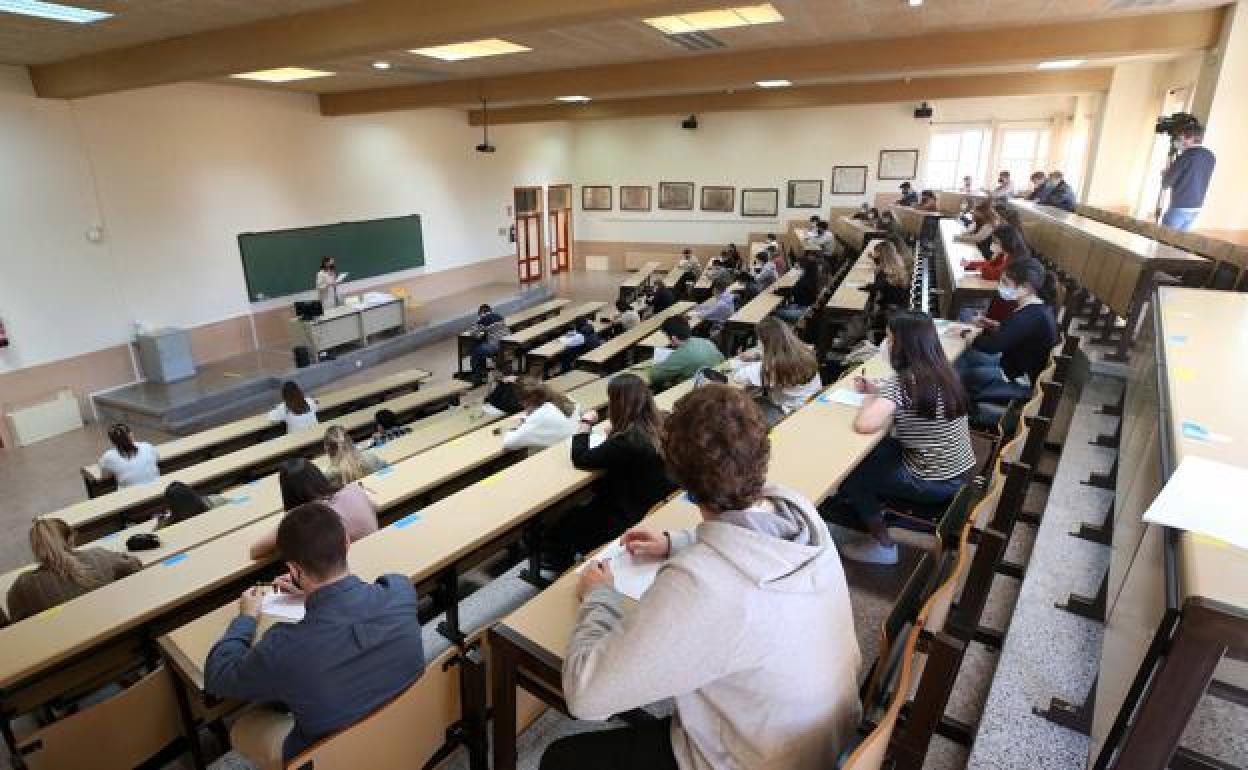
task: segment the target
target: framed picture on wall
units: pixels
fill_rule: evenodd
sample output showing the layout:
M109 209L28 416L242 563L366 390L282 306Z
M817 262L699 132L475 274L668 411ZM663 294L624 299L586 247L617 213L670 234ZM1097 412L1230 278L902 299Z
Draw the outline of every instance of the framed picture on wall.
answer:
M787 208L820 208L822 203L823 180L789 180L787 190Z
M735 187L727 186L702 186L701 191L701 203L700 207L702 211L725 212L732 213L735 209Z
M650 211L652 207L652 186L625 186L621 185L620 190L620 211Z
M612 207L612 186L582 186L582 211L609 211Z
M694 193L695 185L691 182L659 182L659 198L658 205L659 209L676 210L692 210L694 205Z
M778 213L778 200L779 192L777 188L751 188L742 190L741 207L741 216L775 217Z
M868 166L837 166L833 167L831 194L861 195L865 194L868 171Z
M911 180L916 178L919 152L916 148L912 150L881 150L879 156L879 163L876 177L881 180Z

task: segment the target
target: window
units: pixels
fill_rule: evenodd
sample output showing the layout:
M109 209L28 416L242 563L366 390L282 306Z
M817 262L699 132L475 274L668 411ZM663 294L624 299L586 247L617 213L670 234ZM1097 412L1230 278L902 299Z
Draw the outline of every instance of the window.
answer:
M1047 170L1049 159L1049 128L1004 128L1000 133L997 170L1008 170L1016 188L1024 186L1032 173L1038 170Z
M924 186L933 189L953 189L961 187L961 181L964 176L970 176L974 180L982 180L982 167L985 153L987 132L983 127L934 131L930 138L927 164Z

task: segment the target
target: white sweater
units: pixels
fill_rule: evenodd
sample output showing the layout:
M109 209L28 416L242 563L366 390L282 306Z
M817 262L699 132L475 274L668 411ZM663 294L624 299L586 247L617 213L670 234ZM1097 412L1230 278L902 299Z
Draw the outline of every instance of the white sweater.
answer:
M524 417L520 425L503 435L503 445L505 449L512 450L527 448L543 448L551 446L575 434L578 428L581 414L578 406L571 416L565 416L559 408L551 403L546 403Z
M305 398L309 408L305 413L297 415L290 412L284 403L277 406L268 413L268 419L273 422L285 422L288 434L316 426L318 423L316 402L310 398Z
M100 457L98 463L105 474L114 478L119 488L155 481L161 476L158 465L159 457L157 450L148 442L135 442L136 454L129 458L123 457L117 449L111 448Z

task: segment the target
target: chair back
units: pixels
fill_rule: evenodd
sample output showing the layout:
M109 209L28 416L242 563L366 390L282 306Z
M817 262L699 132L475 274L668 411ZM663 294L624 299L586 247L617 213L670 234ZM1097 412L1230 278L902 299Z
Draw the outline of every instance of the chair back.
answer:
M925 553L911 573L888 615L881 625L879 653L868 674L861 693L863 702L864 713L868 713L886 697L890 671L890 661L894 662L905 633L915 624L935 575L936 561L930 553Z
M875 726L840 764L841 770L880 770L884 765L892 737L898 722L901 710L912 688L916 648L921 628L917 624L910 627L902 644L896 645L895 653L887 662L881 701L882 713L875 722Z

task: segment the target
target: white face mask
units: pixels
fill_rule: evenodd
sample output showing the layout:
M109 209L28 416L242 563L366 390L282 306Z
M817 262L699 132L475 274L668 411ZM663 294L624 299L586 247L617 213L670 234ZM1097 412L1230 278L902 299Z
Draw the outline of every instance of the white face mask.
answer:
M997 290L999 295L1003 300L1010 301L1014 301L1018 299L1019 295L1019 291L1017 287L1010 287L1000 283Z
M880 344L879 351L886 361L891 361L891 347L889 338L885 337Z

